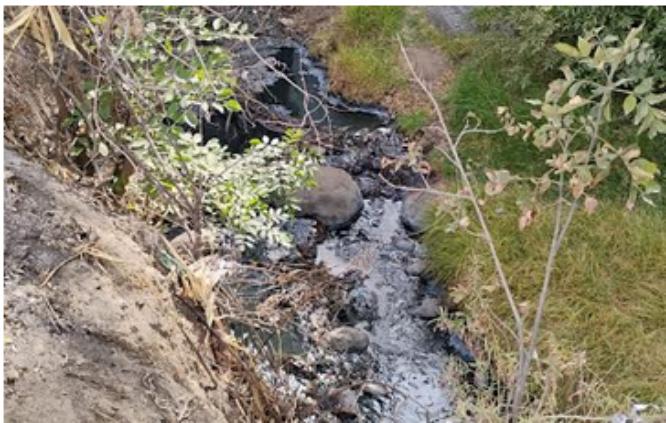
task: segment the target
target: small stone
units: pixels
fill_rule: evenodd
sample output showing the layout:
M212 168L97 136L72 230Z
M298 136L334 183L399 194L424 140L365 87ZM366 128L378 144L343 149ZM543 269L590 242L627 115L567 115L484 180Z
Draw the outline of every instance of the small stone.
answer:
M440 301L438 298L428 297L422 300L420 305L414 308L411 312L412 315L423 319L432 319L438 317L440 313Z
M295 22L293 19L284 17L283 18L279 18L278 21L283 25L288 28L293 27Z
M363 197L373 197L379 195L380 186L379 182L374 178L369 177L365 176L362 176L358 178L357 182L362 193Z
M376 293L373 292L362 286L352 290L349 295L348 305L350 317L355 320L366 320L371 321L376 319L378 310L378 299Z
M401 212L401 220L407 229L415 233L421 233L426 230L427 222L427 215L430 208L436 204L436 195L426 192L412 192L404 197Z
M7 384L13 384L19 377L20 376L18 370L14 368L7 368L5 372L5 380Z
M324 344L329 348L339 352L355 352L360 353L366 350L369 345L369 337L366 331L354 327L342 326L327 333L324 337Z
M348 389L334 389L329 392L328 399L332 404L332 410L334 414L341 415L352 416L356 417L360 415L360 409L358 405L358 395L355 391Z
M425 273L426 267L426 265L424 261L417 259L408 265L406 269L406 273L412 276L419 276Z
M394 243L394 247L399 250L407 253L411 253L414 251L415 247L415 242L409 239L399 239Z
M389 391L385 386L377 383L368 382L368 383L363 384L361 388L363 392L369 395L377 397L384 396L388 395Z
M313 258L316 254L316 246L318 235L316 225L316 221L311 219L297 218L285 224L285 230L292 235L293 240L296 247L303 257L308 258Z

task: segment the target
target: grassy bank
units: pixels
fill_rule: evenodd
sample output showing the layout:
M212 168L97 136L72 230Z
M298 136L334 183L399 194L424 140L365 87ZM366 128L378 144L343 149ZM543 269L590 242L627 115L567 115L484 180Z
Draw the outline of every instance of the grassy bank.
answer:
M601 206L594 215L577 214L559 257L545 316L537 363L533 368L529 389L533 399L528 413L611 414L626 408L632 401L662 403L666 401L666 262L666 197L661 193L654 208L643 204L634 213L624 210L630 179L628 173L620 171L605 181L597 193ZM515 367L515 343L505 325L513 321L504 294L499 290L485 242L468 234L447 232L448 220L435 221L425 238L432 273L449 287L451 296L459 301L464 317L455 324L462 324L500 383L510 385ZM450 124L458 129L469 111L475 113L487 128L500 127L495 113L498 106L508 106L517 117L528 118L530 109L523 99L541 97L552 74L535 68L526 79L514 76L515 67L503 53L509 44L517 41L497 33L479 33L476 49L465 57L450 88L442 97ZM540 210L536 224L521 232L518 228L519 208L516 203L524 193L518 188L484 205L512 289L523 311L534 315L552 230L552 210ZM471 135L460 144L461 155L482 182L485 169L507 169L516 174L531 176L542 174L547 157L521 138L501 135ZM611 128L602 135L619 145L638 144L644 157L657 163L662 172L658 181L666 188L666 139L662 136L652 140L636 134L628 120ZM445 166L439 166L443 174L451 174Z
M406 12L405 7L387 6L366 7L358 6L342 7L331 27L314 35L313 50L327 62L332 89L341 93L351 100L366 102L381 102L386 95L402 86L407 82L399 67L398 46L394 36L403 28Z
M397 35L401 37L406 47L416 56L415 65L430 74L429 83L438 94L442 93L448 77L448 63L443 60L446 51L456 51L456 57L462 57L465 47L457 42L449 43L428 21L422 9L392 6L351 6L341 8L331 24L314 34L310 47L327 64L332 90L353 101L379 103L391 109L399 119L399 127L406 134L412 135L432 121L432 113L420 90L413 84L400 50Z
M533 394L553 402L551 411L564 412L577 405L585 412L608 413L625 408L629 401L660 402L666 397L666 292L666 214L661 210L641 210L631 213L624 211L621 204L604 203L596 215L576 217L559 256L545 315L537 368L531 383ZM494 270L483 240L464 234L448 234L443 222L425 235L432 273L450 286L451 296L461 303L465 312L468 335L486 352L486 358L493 361L499 380L510 381L515 359L515 343L506 328L497 322L511 322L511 316L503 292L497 288ZM522 232L516 230L520 210L515 204L518 193L514 192L485 206L492 232L517 302L533 316L552 230L552 213L544 212L534 226Z

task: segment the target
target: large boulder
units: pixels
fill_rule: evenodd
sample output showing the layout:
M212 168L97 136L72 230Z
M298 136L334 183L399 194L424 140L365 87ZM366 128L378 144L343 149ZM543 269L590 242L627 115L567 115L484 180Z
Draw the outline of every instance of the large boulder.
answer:
M400 215L402 222L408 230L414 233L421 233L425 231L427 226L427 216L428 210L435 204L436 196L437 195L423 191L418 192L413 192L409 193L404 197Z
M363 208L363 199L359 187L350 175L343 170L334 167L320 166L315 175L316 186L310 189L304 190L299 193L299 203L302 215L314 218L330 229L341 229L349 226L358 218Z

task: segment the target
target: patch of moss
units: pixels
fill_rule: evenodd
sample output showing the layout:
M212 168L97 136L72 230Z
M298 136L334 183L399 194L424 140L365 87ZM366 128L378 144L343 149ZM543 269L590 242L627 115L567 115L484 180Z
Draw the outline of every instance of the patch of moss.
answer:
M537 398L547 397L552 412L565 412L577 406L582 413L615 413L631 401L663 403L666 395L666 307L666 214L664 210L643 208L631 213L624 211L621 204L606 201L595 214L588 216L581 213L575 217L558 257L547 305L539 348L538 364L534 365L529 390ZM499 289L487 248L481 239L465 234L446 232L447 221L436 221L424 238L429 254L431 271L440 279L447 282L454 295L461 298L472 337L483 341L483 349L492 360L499 380L509 382L515 363L515 342L500 321L511 325L512 319L503 291ZM521 194L518 188L486 204L485 208L500 257L518 303L533 316L539 292L552 231L553 211L542 210L535 224L522 231L518 231L517 222L520 211L515 202Z

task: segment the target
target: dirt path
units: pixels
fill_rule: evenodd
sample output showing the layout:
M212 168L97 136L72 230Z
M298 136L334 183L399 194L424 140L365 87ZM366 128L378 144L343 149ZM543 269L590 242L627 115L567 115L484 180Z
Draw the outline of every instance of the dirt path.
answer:
M165 281L153 266L151 256L145 252L144 241L155 236L145 225L123 217L113 217L96 209L90 200L57 182L39 167L24 160L11 151L5 149L5 272L4 276L5 358L5 422L181 422L226 421L223 411L225 402L222 387L207 393L203 387L213 385L184 332L196 337L194 327L176 312ZM46 274L74 255L73 251L86 252L62 265L45 286L40 286Z

